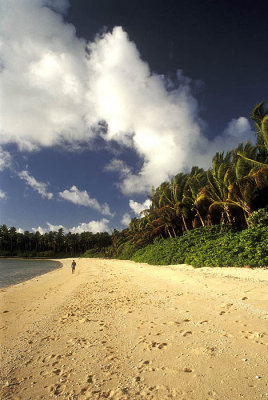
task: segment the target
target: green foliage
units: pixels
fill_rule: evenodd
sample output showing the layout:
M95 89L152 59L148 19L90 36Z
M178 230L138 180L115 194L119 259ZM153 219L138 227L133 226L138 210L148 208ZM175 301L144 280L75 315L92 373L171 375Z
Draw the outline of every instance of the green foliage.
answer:
M266 208L261 208L260 210L254 211L248 219L249 225L251 227L259 228L263 227L268 226L268 209Z
M251 117L255 123L257 141L256 146L249 143L239 144L233 151L216 153L212 160L212 166L206 171L196 166L188 173L179 173L170 180L162 183L156 188L152 188L151 203L141 214L141 218L133 217L128 227L121 232L115 229L111 234L106 232L94 234L90 232L64 234L63 229L43 234L26 231L22 234L18 232L15 227L0 226L0 255L37 257L39 256L50 257L58 255L70 257L81 255L88 257L104 257L126 259L148 262L152 264L168 264L187 263L196 266L211 265L215 266L252 264L258 266L268 264L266 251L267 241L268 209L258 209L267 206L268 180L268 103L261 102L252 110ZM237 230L245 229L247 225L249 229L238 234Z
M106 252L104 248L102 249L93 248L86 251L82 256L82 257L89 258L105 258L107 257Z
M245 230L241 232L236 232L228 228L219 226L215 226L210 228L199 228L189 232L178 238L162 240L137 251L131 259L137 262L144 262L156 265L181 264L186 263L196 267L209 266L221 267L226 266L242 266L246 265L255 266L263 266L268 265L268 228L266 227L256 229L254 228Z
M133 243L128 241L124 243L119 247L117 257L115 258L122 259L130 259L134 254L137 250L137 248Z
M52 257L68 257L79 256L89 249L103 249L103 251L110 246L112 242L111 237L107 232L96 233L94 234L90 232L83 232L80 234L70 232L65 235L63 229L60 229L56 232L52 231L41 235L39 232L33 233L26 231L23 233L18 233L15 227L8 228L6 225L0 225L0 256L34 257L43 257L47 258Z

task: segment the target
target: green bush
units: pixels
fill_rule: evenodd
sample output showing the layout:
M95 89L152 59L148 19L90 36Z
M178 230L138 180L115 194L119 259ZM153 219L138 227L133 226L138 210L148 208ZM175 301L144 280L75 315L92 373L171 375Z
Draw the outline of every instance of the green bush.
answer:
M248 219L248 220L250 227L252 227L259 228L268 226L268 210L267 208L263 208L253 212Z
M82 256L82 257L89 258L113 258L113 251L112 246L105 246L107 247L99 248L93 248L86 251Z
M242 266L246 265L255 266L263 266L268 265L268 228L266 227L256 229L254 228L248 229L241 232L235 232L225 227L219 226L215 226L210 228L200 228L190 231L178 238L162 240L157 242L137 251L131 259L137 262L144 262L157 265L180 264L184 263L192 265L196 267L209 266L221 267L224 266Z
M94 248L87 250L83 255L83 257L88 258L103 258L105 257L105 253L104 249L99 249Z
M121 245L118 249L116 258L121 259L130 259L134 254L137 250L137 249L132 242L126 242Z

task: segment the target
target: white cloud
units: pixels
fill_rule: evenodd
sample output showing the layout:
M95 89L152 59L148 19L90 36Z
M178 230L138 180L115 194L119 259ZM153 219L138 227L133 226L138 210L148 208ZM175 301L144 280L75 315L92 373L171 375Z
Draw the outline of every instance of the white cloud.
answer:
M177 84L171 89L167 90L163 76L152 74L147 64L141 60L139 53L134 43L130 42L126 33L118 26L110 33L105 34L89 45L90 52L89 69L91 77L88 96L89 108L95 107L95 117L106 121L108 125L107 133L102 135L106 141L114 140L121 144L134 148L144 161L143 165L139 173L135 175L130 173L122 181L121 188L126 193L148 190L153 185L157 185L189 164L189 153L192 149L201 139L201 135L197 113L198 109L196 100L190 94L189 80L179 75Z
M67 230L63 225L54 225L48 222L46 223L47 227L44 227L46 228L40 226L37 228L32 228L33 233L34 232L38 232L37 231L41 234L47 233L51 231L53 232L57 232L58 230L62 228L65 231L63 232L68 232L68 228Z
M1 39L0 49L3 69L0 74L2 94L1 144L13 142L18 144L21 149L33 150L39 148L67 142L75 150L80 142L88 142L99 134L107 143L114 141L121 145L135 150L141 159L142 165L138 173L134 173L119 160L111 162L107 169L120 171L121 190L125 193L144 192L166 180L171 176L193 165L208 166L211 160L211 152L221 151L223 143L240 143L247 134L247 123L241 117L229 125L226 132L213 141L206 140L202 134L202 123L198 116L198 103L191 93L191 79L185 77L179 69L176 82L167 81L164 76L151 73L148 64L142 60L135 45L121 27L114 28L112 32L101 35L93 42L88 44L77 36L73 25L64 23L62 16L43 5L49 5L56 11L65 12L69 2L62 0L26 0L22 1L10 0L0 0L0 10L2 18L0 31ZM107 125L107 131L97 128L103 120Z
M47 224L49 231L58 231L60 229L64 229L62 230L66 231L66 228L62 225L54 225L48 222L47 223Z
M249 140L253 143L255 143L256 139L255 135L252 129L248 119L242 116L236 119L232 119L228 124L226 128L221 135L215 137L211 144L213 150L217 151L230 150L237 146L240 143Z
M2 190L0 188L0 200L4 200L8 198L7 197L6 193Z
M78 205L82 205L88 207L90 207L98 211L104 215L113 216L107 203L102 204L102 205L95 199L90 197L87 191L80 191L76 186L72 186L69 191L68 189L64 190L65 191L59 193L60 197L73 203Z
M104 218L98 221L94 221L94 220L87 223L82 223L80 224L76 227L71 228L70 231L73 233L81 233L86 231L94 233L101 232L106 232L110 231L109 225L109 220L108 220Z
M20 172L19 171L18 176L27 183L27 185L31 187L32 189L40 194L42 198L46 198L51 199L53 198L53 194L47 191L48 184L47 183L39 182L32 176L31 176L27 170L24 170Z
M113 172L114 171L119 172L120 177L124 178L124 177L128 176L131 172L131 170L124 161L116 158L113 158L104 168L105 171L109 171Z
M39 226L38 228L32 228L32 230L34 233L38 232L42 235L47 232L47 230ZM21 232L19 233L24 233L22 232Z
M3 150L3 149L0 145L0 171L2 171L6 168L9 168L11 165L12 161L10 153L7 151Z
M70 232L62 225L54 225L49 222L46 223L47 227L45 228L41 226L38 226L38 228L32 228L33 233L34 232L39 232L42 236L45 233L52 232L56 232L60 229L62 228L64 231L65 232Z
M41 146L51 146L63 141L74 142L78 140L84 140L93 133L86 128L84 118L85 111L84 100L87 73L85 51L85 42L76 37L74 25L64 23L61 15L44 6L53 4L53 9L63 12L66 8L69 2L60 0L51 1L39 0L25 0L21 1L13 0L0 0L1 21L0 34L0 41L1 63L3 67L0 75L1 93L2 102L1 107L1 143L16 142L21 149L32 150Z
M16 229L16 232L19 233L23 234L24 232L25 231L21 228Z
M139 203L135 201L131 200L130 199L129 204L130 208L134 211L134 213L139 215L143 210L148 209L151 205L152 203L150 199L148 199L143 202L144 203Z
M236 144L238 140L246 142L244 141L251 140L253 143L255 140L255 135L252 129L248 119L244 117L240 117L236 119L232 119L229 123L223 134L227 139L232 140L232 138L235 144Z
M125 213L122 218L121 220L121 224L125 226L128 226L131 220L131 218L130 214L126 213Z
M57 231L61 228L62 228L65 234L69 232L74 233L90 232L94 233L101 232L109 232L110 230L109 224L109 220L102 218L101 220L97 221L94 220L87 222L80 223L78 226L75 226L71 228L68 228L62 225L56 225L52 224L49 222L46 223L47 227L43 227L33 228L32 229L34 232L38 231L42 234L43 234L50 231Z

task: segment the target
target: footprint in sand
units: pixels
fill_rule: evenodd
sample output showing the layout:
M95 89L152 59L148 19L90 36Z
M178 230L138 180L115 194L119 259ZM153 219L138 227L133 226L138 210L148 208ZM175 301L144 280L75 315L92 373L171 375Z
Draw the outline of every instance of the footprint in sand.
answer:
M61 338L58 336L48 336L41 338L41 342L44 341L49 341L47 342L53 341L57 341Z
M63 373L61 369L57 368L56 368L52 370L52 373L56 375L62 375L62 373Z
M178 321L170 321L162 323L162 325L167 325L171 326L176 325L180 325L180 322Z
M153 349L157 349L161 350L166 348L168 345L168 344L164 342L162 343L158 343L154 341L150 343L148 347L151 352Z
M194 370L190 369L192 368L186 367L183 369L183 372L190 373Z
M92 384L96 383L95 382L95 378L94 375L88 375L86 379L86 382Z
M138 370L141 372L151 370L151 368L149 367L152 363L152 361L148 360L146 360L142 362L138 365Z
M48 366L54 366L58 364L59 362L58 360L62 359L64 357L61 355L51 354L43 358L41 356L37 361L41 362L43 364L47 363Z
M145 380L144 379L144 378L140 376L138 376L134 378L134 383L140 382Z
M222 308L225 308L225 311L220 312L220 315L222 315L230 310L230 309L233 305L233 303L226 303L228 304L224 304L223 303Z
M201 321L197 324L203 325L201 324L208 323L208 320L204 320L202 321Z
M267 334L266 332L262 332L244 331L240 331L246 336L242 336L246 339L250 339L256 341L254 342L263 345L268 345L268 342L264 342L263 340Z
M192 331L182 331L182 336L185 337L191 335L192 335Z
M56 396L57 396L63 393L66 387L67 386L63 385L57 383L57 384L52 385L48 387L49 392L50 392Z

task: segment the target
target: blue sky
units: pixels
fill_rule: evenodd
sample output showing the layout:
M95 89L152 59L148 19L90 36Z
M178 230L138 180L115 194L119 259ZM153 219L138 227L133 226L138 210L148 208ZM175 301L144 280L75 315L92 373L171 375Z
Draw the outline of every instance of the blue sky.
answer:
M125 228L131 219L149 204L147 197L151 189L181 171L188 171L194 164L208 169L214 152L230 149L246 139L255 140L248 114L257 102L267 100L267 79L268 59L266 49L267 39L266 2L214 1L131 1L35 0L8 1L0 0L1 69L0 174L0 223L23 230L44 232L64 227L65 231L81 232L85 230L94 232Z

